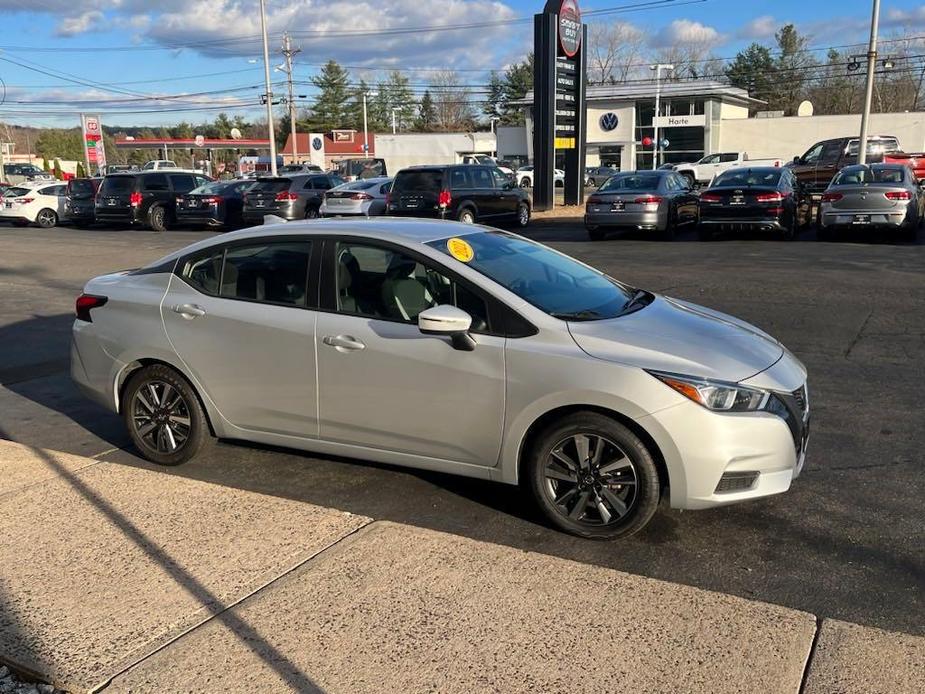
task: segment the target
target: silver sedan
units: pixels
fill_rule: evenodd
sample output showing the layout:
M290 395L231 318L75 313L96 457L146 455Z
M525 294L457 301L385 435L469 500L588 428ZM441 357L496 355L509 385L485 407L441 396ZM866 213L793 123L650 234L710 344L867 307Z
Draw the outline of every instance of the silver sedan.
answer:
M552 249L507 232L456 223L395 218L387 220L294 222L238 231L191 245L143 268L94 278L78 299L71 354L71 376L88 396L122 416L137 450L152 462L172 466L191 459L218 436L511 483L522 483L552 524L586 538L617 538L638 531L651 519L664 493L676 509L700 509L785 492L804 465L810 411L804 367L773 337L728 315L629 286Z
M904 164L870 164L844 167L834 178L822 197L819 214L819 238L823 240L834 239L839 233L875 229L901 234L907 240L914 241L923 218L923 196L912 169Z
M386 177L365 178L346 183L331 189L324 194L324 198L320 208L321 217L350 216L362 216L366 217L383 215L386 209L387 197L392 185L392 178Z

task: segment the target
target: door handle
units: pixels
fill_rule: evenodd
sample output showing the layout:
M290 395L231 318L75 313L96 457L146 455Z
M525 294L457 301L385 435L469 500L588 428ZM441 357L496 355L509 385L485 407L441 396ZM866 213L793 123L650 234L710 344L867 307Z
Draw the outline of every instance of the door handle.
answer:
M322 340L324 344L335 347L339 351L359 351L365 349L365 344L352 336L348 335L338 335L336 336L324 336Z
M193 304L182 304L173 306L173 311L179 314L189 320L206 315L206 311L200 306Z

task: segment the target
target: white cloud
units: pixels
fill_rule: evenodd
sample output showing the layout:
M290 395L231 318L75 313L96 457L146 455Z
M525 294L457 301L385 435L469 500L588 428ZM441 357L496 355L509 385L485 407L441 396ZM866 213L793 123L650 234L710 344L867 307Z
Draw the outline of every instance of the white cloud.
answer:
M882 24L886 26L894 27L921 24L925 21L925 4L914 9L909 10L893 9L888 10Z
M651 42L654 47L668 47L680 44L697 44L709 46L715 46L725 41L725 37L714 28L695 21L684 19L676 19L655 34Z
M107 29L103 13L97 10L90 10L78 15L64 18L58 25L56 29L56 35L61 36L68 37L90 32L99 31Z
M737 31L736 35L741 38L756 40L767 39L773 37L781 22L778 22L772 15L765 15L754 18Z

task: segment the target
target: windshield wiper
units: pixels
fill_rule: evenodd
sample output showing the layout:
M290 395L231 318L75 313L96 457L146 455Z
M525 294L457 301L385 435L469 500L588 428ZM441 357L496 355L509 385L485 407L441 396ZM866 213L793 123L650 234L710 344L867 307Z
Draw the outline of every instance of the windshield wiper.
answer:
M620 313L620 315L624 315L637 309L647 305L650 303L650 293L641 289L637 289L632 297Z
M592 310L580 310L582 311L568 312L553 312L549 315L562 320L574 320L578 321L585 320L591 320L601 318L601 314L599 312Z

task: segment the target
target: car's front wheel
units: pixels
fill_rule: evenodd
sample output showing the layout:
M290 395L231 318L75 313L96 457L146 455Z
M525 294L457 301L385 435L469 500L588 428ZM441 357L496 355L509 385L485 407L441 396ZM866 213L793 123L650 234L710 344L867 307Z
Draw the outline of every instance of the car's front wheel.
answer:
M457 217L458 221L465 224L476 224L476 218L475 214L472 209L468 208L463 208L459 213Z
M564 417L547 428L536 440L525 468L526 482L535 500L548 519L557 527L572 534L590 539L611 540L628 536L642 529L654 515L660 499L660 483L655 460L643 441L626 427L610 417L594 412L579 412Z
M317 219L321 217L319 207L310 206L306 209L305 218L308 219Z
M172 368L162 364L153 364L140 369L131 376L124 390L123 403L123 417L134 445L145 458L159 465L178 465L191 459L212 439L205 413L192 387L185 378Z
M520 183L520 187L524 188L528 188L532 186L532 182L530 178L528 177L523 177Z
M521 228L528 226L530 219L530 210L528 205L523 202L519 204L517 212L517 226Z

